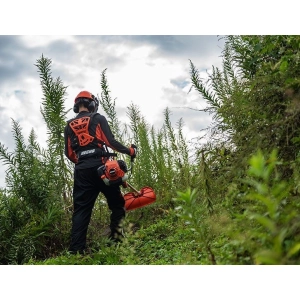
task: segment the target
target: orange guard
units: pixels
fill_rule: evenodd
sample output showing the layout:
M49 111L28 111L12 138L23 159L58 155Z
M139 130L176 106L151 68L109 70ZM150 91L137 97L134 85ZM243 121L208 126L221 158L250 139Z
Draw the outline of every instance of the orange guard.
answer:
M140 193L135 192L131 192L127 193L124 195L125 203L125 207L126 211L132 210L146 206L156 201L156 196L152 188L146 186L142 188L139 192Z

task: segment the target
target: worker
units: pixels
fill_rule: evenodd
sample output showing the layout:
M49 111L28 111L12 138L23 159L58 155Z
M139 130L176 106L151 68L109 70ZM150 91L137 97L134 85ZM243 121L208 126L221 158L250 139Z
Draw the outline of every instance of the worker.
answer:
M69 249L69 253L84 253L86 248L86 238L93 208L96 200L100 192L105 196L109 208L111 212L110 217L110 232L109 239L113 242L120 242L122 239L122 222L125 217L125 202L120 189L120 185L109 186L105 184L98 174L97 169L105 164L108 158L108 147L118 152L129 155L133 160L136 156L137 148L133 143L129 148L125 146L115 139L106 118L97 112L99 104L98 98L87 91L81 91L75 98L73 110L78 116L68 121L64 131L65 151L65 156L75 164L74 171L73 200L73 204L74 208L72 218L71 239Z

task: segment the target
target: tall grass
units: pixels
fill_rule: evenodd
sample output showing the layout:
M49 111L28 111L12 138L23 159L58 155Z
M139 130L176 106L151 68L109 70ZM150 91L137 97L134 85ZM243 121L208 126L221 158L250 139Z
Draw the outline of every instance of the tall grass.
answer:
M10 154L4 144L0 144L0 158L8 167L6 178L7 187L0 195L0 208L1 248L0 263L5 264L22 264L27 262L31 259L41 259L54 255L67 248L72 210L72 166L64 156L64 148L63 133L66 122L66 115L69 110L64 109L67 89L60 78L53 78L51 74L51 67L52 61L42 55L36 62L43 94L41 101L41 113L47 128L47 149L42 149L38 142L38 137L33 127L27 143L23 135L21 127L17 121L12 120L12 131L16 146L14 151ZM100 110L107 118L116 139L128 146L133 142L138 148L138 154L135 161L130 182L139 189L144 186L149 186L153 188L157 197L157 202L151 207L159 213L158 207L165 210L173 206L172 198L176 190L184 188L190 181L191 175L188 159L188 148L182 132L183 123L180 119L175 130L170 120L170 112L167 108L163 113L165 119L162 128L158 129L150 126L145 118L141 114L138 106L132 104L127 108L128 124L121 124L117 116L115 100L112 98L105 70L101 74L100 86L101 90ZM98 247L103 239L102 234L109 221L109 213L104 197L100 195L94 209L88 235L88 241L91 247ZM142 221L146 222L153 217L146 207L140 212L134 212L128 215L128 222L137 225L143 211L150 214ZM125 161L128 157L120 155Z

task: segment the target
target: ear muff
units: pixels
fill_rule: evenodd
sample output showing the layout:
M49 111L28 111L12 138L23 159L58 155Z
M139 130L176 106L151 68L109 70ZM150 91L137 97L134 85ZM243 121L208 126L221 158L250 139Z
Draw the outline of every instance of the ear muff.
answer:
M99 102L97 98L97 96L96 98L93 94L91 97L92 97L93 101L91 101L88 108L90 112L92 112L96 113L98 110Z
M79 104L83 104L89 111L90 112L97 112L98 108L98 102L97 98L93 96L93 100L92 100L85 98L78 98L78 99L74 105L73 107L73 111L76 113L80 112L79 111Z
M79 113L79 103L75 103L73 107L74 114L75 113Z
M95 106L95 101L90 101L90 102L87 108L88 108L89 112L94 112L96 105Z
M98 110L99 105L99 101L97 97L93 96L94 102L93 100L95 107L93 112L95 112L95 114Z
M89 92L85 91L81 91L76 97L74 102L73 110L75 113L79 113L79 105L82 104L87 108L89 112L97 112L99 104L98 98Z

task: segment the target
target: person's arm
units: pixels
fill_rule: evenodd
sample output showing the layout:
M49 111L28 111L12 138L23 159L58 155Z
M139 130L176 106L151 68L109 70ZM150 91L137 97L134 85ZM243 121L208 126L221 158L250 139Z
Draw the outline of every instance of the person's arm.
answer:
M64 136L65 150L65 154L67 158L71 161L76 164L78 162L78 158L77 158L76 154L72 148L71 143L70 137L67 132L68 130L68 126L66 126L64 132Z
M112 149L117 151L128 155L131 156L135 154L135 150L131 147L127 147L120 143L119 141L115 140L114 136L106 119L103 115L98 114L95 119L98 123L97 127L96 128L96 134L97 138L105 142L106 145Z

